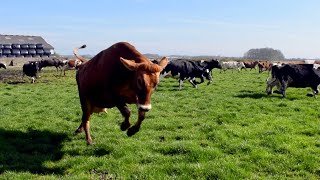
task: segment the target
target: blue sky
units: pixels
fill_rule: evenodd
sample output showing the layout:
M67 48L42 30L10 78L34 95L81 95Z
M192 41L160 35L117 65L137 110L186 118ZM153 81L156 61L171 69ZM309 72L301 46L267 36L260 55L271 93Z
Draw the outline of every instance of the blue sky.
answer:
M43 36L47 42L53 45L59 54L72 54L72 49L83 44L87 44L87 48L81 51L82 54L95 54L115 43L121 41L131 42L141 53L154 53L162 55L178 54L183 55L214 55L240 57L251 48L261 48L268 47L281 50L286 58L320 58L320 0L314 0L198 0L85 0L27 0L16 0L14 1L1 1L0 11L1 15L0 34L25 35Z

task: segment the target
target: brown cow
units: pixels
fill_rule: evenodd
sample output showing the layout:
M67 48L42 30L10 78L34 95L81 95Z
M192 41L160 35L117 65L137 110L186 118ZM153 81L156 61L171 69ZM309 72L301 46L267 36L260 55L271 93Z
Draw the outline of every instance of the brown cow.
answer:
M259 69L259 73L262 73L264 71L271 71L271 68L273 64L269 61L260 61L258 64Z
M65 77L65 72L68 70L73 70L78 68L78 66L82 64L82 61L76 58L71 58L71 59L63 61L64 64L63 69L64 75Z
M256 70L256 65L260 63L257 61L252 61L254 62L250 61L244 61L243 63L246 69L249 68L250 68L250 72L253 68L254 69Z
M93 112L100 112L105 111L105 108L117 107L124 117L124 120L120 127L122 131L127 130L127 135L131 136L138 132L141 124L145 117L145 113L151 109L151 95L159 81L159 76L161 71L168 64L168 59L164 57L158 64L154 64L139 52L130 44L126 42L119 42L104 50L88 61L78 54L77 55L77 50L83 47L73 49L74 53L77 58L83 62L79 67L76 76L82 112L82 121L75 133L80 133L84 128L87 144L92 144L92 139L89 132L90 124L89 119ZM130 110L126 104L137 104L138 110L138 120L135 125L131 126L129 119L130 115Z

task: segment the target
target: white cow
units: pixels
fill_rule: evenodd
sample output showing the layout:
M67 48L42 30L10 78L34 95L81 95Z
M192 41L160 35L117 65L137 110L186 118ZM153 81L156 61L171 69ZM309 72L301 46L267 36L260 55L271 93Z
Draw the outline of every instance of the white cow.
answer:
M228 69L231 69L232 71L233 74L233 70L236 69L237 69L239 73L241 69L244 68L245 68L245 66L243 62L231 61L227 61L225 62L221 62L222 69L220 70L220 74L223 70L224 72Z

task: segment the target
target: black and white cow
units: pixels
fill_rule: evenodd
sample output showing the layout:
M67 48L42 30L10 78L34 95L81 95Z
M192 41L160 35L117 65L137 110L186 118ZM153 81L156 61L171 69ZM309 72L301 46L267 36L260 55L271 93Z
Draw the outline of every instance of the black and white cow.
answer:
M271 67L272 75L272 79L268 81L267 80L267 85L266 90L267 94L272 94L272 90L274 86L277 86L281 93L283 97L286 97L286 89L289 87L301 88L310 87L313 91L313 95L315 98L315 95L319 93L318 87L320 83L320 70L314 68L316 67L312 64L285 64L287 65L277 66L275 65Z
M183 81L188 79L189 81L193 86L193 87L197 88L197 84L200 84L204 82L204 78L205 78L209 81L208 83L209 85L212 81L212 77L211 72L213 68L221 68L220 62L216 60L206 61L201 60L201 61L192 60L184 59L179 59L175 60L171 60L161 73L163 77L164 76L170 75L179 79L179 90L181 90L183 82ZM201 81L199 82L196 81L196 78L200 78Z
M23 77L22 77L23 79L25 74L26 75L30 77L31 77L32 81L30 82L34 83L36 78L37 78L37 74L40 69L39 67L39 63L40 65L39 61L30 61L30 62L23 65Z
M6 65L5 64L0 62L0 70L2 68L6 69Z
M62 72L62 68L64 65L65 64L61 61L57 59L47 59L45 60L41 60L39 63L39 68L41 72L42 68L49 67L56 67L57 71L58 71L59 68Z

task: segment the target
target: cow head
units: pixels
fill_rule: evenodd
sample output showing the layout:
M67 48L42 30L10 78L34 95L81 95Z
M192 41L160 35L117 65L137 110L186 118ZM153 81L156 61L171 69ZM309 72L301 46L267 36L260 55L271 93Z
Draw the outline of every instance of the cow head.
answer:
M0 63L0 68L2 68L6 69L6 65L4 63Z
M222 69L221 63L217 60L213 59L210 61L209 62L211 70L214 68Z
M142 111L149 111L151 108L151 95L154 90L154 89L159 82L159 79L160 73L163 69L168 63L168 59L164 57L164 59L163 57L159 63L160 64L154 64L150 62L137 63L132 60L128 60L121 57L120 58L120 59L122 63L125 67L131 71L135 71L134 84L138 100L138 109Z

